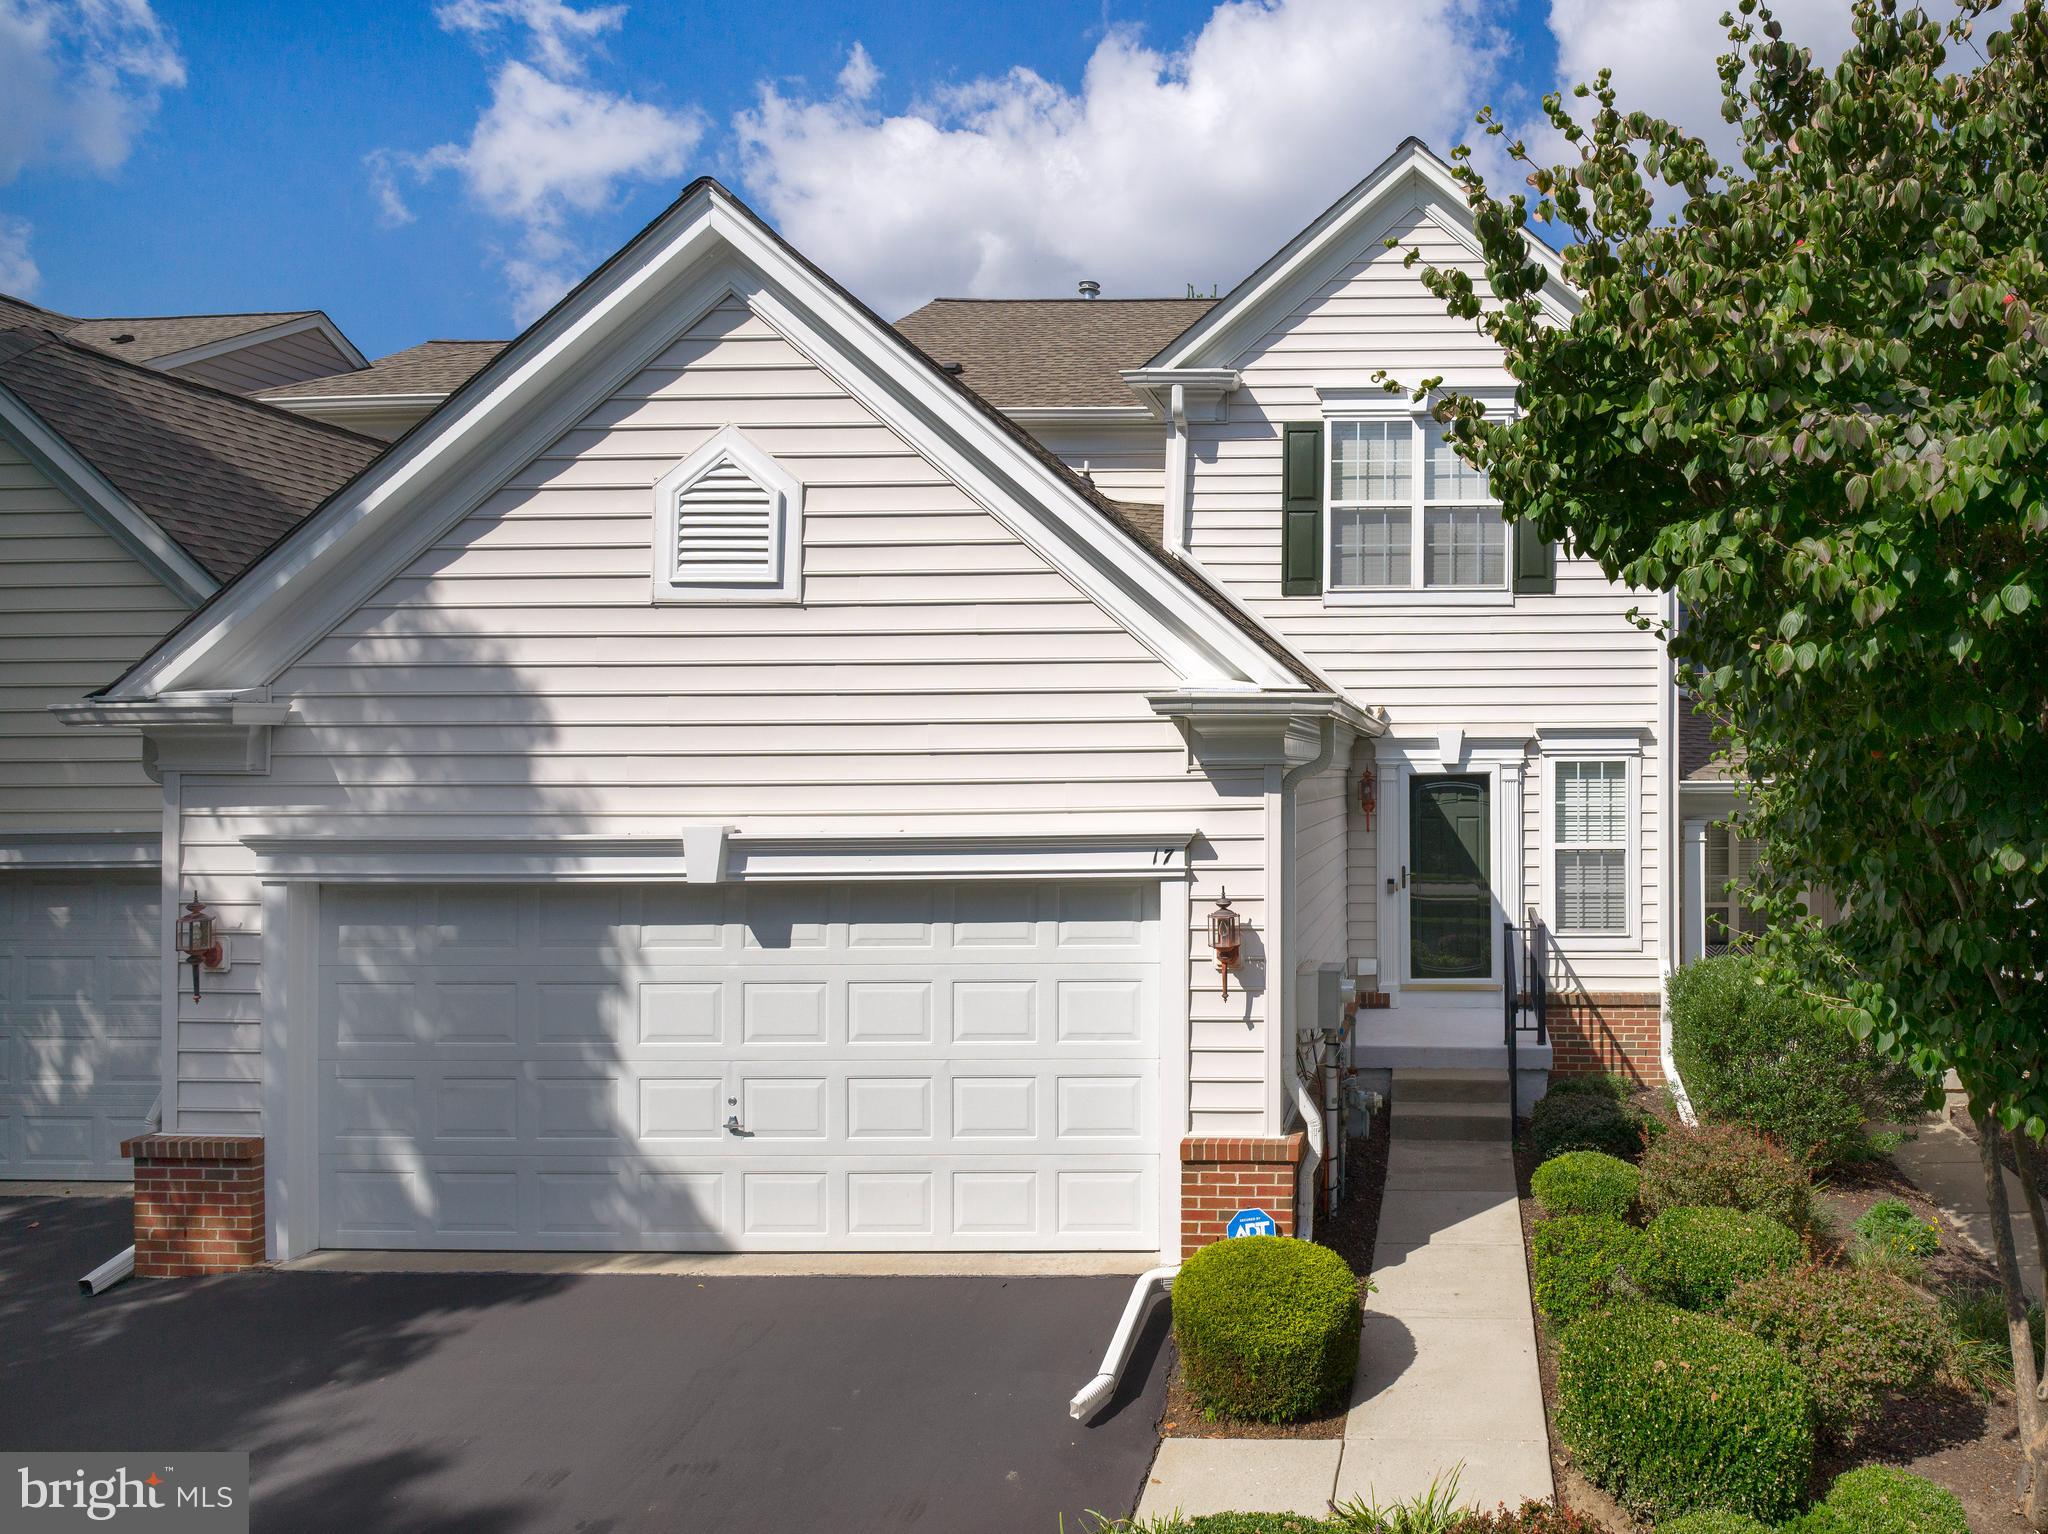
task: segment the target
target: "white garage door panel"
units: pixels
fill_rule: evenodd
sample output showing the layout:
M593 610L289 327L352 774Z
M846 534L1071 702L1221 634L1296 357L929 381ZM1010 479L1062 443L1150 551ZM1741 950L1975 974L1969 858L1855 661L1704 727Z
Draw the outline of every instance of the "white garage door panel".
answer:
M1022 1249L1156 1247L1158 1168L1156 887L1145 886L326 891L322 972L322 1227L327 1244L406 1247Z
M117 1149L121 1140L140 1132L161 1077L157 891L155 880L82 873L0 876L0 1178L126 1179L130 1168Z

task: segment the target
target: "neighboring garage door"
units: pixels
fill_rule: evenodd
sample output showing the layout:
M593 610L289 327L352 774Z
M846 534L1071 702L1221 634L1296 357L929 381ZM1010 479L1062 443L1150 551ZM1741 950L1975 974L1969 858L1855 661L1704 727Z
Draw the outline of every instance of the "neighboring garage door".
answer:
M1155 1249L1158 1243L1157 885L1080 884L1057 886L329 888L322 891L320 1132L322 1242L330 1246L630 1250Z
M145 879L88 873L0 875L0 1179L127 1179L131 1169L119 1153L119 1141L140 1132L160 1084L159 892L154 874Z

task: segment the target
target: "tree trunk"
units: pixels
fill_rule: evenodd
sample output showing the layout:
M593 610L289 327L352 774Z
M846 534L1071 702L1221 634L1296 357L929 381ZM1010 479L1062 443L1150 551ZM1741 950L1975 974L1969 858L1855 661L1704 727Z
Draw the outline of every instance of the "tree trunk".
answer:
M2043 1199L2028 1150L2020 1135L2014 1134L2012 1138L2015 1163L2036 1245L2038 1263L2043 1274L2044 1284L2048 1284L2048 1211L2044 1211ZM2048 1400L2048 1377L2044 1377L2040 1387L2044 1400Z
M2018 1438L2024 1455L2016 1489L2021 1515L2035 1530L2048 1531L2048 1428L2044 1428L2039 1376L2028 1321L2028 1304L2017 1264L2015 1234L1999 1150L2000 1129L1993 1112L1988 1107L1978 1114L1977 1125L1997 1265L2004 1296L2013 1361Z

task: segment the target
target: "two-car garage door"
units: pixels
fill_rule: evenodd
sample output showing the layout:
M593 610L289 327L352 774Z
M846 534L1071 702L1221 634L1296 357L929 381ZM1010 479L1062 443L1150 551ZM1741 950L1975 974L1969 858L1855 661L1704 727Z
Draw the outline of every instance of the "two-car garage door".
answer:
M331 888L321 892L320 1239L331 1246L628 1250L1150 1249L1158 1246L1158 891L1154 884Z

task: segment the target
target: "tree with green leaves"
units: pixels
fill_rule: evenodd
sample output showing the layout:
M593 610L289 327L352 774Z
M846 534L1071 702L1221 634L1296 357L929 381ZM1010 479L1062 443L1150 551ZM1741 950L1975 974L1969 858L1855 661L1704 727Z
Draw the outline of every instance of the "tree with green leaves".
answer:
M2013 1340L2028 1520L2048 1530L2048 1423L2027 1330L1999 1150L2004 1135L2041 1140L2048 1120L2048 350L2048 20L2043 0L1969 0L1945 23L1885 0L1856 0L1854 43L1836 67L1821 67L1756 0L1742 0L1719 71L1737 152L1726 161L1684 127L1619 108L1609 77L1543 104L1564 163L1543 163L1520 141L1507 146L1528 188L1497 196L1462 149L1454 166L1477 218L1485 274L1424 266L1431 291L1498 343L1519 386L1515 413L1489 417L1473 398L1438 393L1437 413L1506 508L1636 588L1677 592L1687 618L1669 646L1700 707L1716 716L1751 785L1745 822L1763 842L1771 983L1797 989L1929 1079L1958 1071L1978 1127ZM1573 302L1564 321L1540 301L1548 275L1529 247L1531 219L1558 228ZM1824 933L1798 902L1807 887L1837 892L1847 916ZM2048 1255L2048 1225L2028 1179L2033 1232Z

